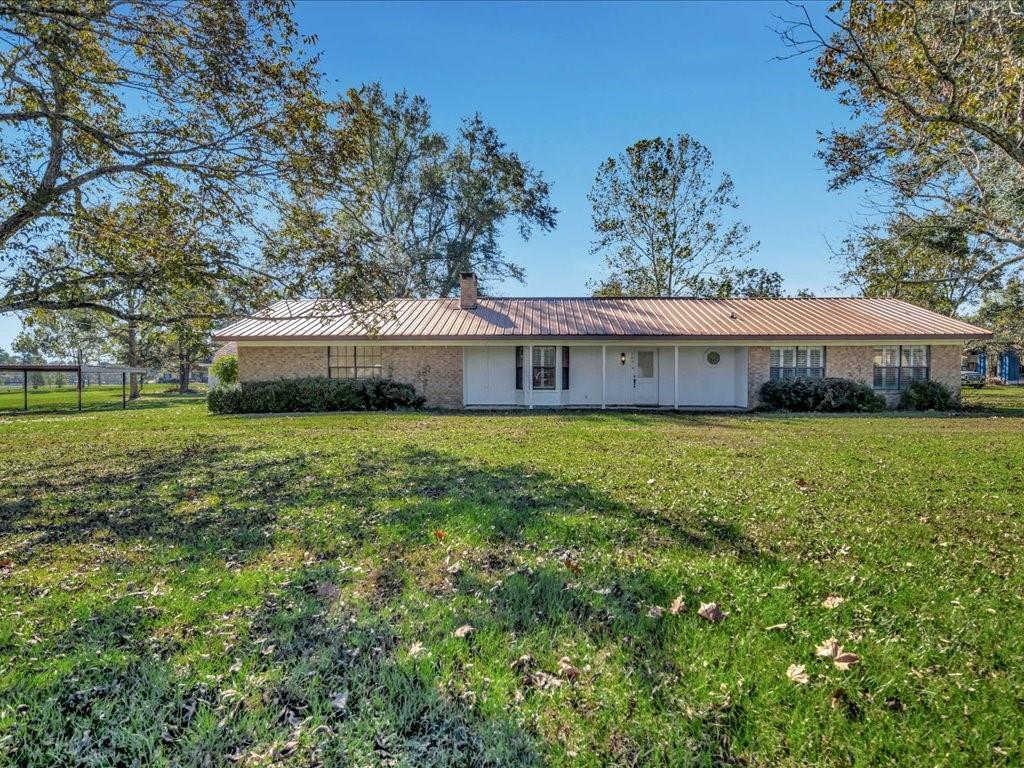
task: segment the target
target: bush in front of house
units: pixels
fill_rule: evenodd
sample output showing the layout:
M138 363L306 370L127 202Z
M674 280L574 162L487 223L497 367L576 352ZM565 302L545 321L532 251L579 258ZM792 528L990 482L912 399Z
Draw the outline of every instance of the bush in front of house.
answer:
M952 393L949 388L940 382L928 380L913 382L902 395L900 404L901 408L909 410L952 410L955 406L955 401Z
M800 412L876 412L886 409L886 400L869 386L860 382L839 378L811 379L803 378L768 381L761 387L760 394L763 405L770 409Z
M211 412L221 414L270 413L363 410L394 410L398 408L422 408L425 398L417 394L413 386L388 379L331 379L323 377L304 378L242 383L238 388L216 388L208 394L208 407Z
M217 378L219 383L226 385L233 385L237 383L238 375L238 362L237 355L231 354L226 354L213 361L210 371Z

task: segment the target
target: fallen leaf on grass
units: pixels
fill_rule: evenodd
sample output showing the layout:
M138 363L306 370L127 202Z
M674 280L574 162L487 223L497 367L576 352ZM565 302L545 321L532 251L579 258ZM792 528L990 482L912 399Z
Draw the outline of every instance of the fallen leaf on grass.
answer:
M680 594L671 602L669 609L670 614L675 615L682 613L685 609L685 602L682 594Z
M439 541L443 541L447 535L445 531L441 530L435 530L433 533L434 537Z
M809 677L807 674L803 665L791 664L788 668L786 673L789 680L796 684L803 685L809 683Z
M582 571L581 566L570 557L567 555L561 559L562 564L574 575L579 575Z
M424 652L425 648L423 644L418 641L414 641L410 647L408 653L410 658L415 658Z
M721 621L725 618L725 614L717 603L701 603L697 613L702 618L710 622L717 622Z
M528 654L524 654L510 664L511 670L518 672L523 672L529 669L535 664L532 656Z
M569 679L574 679L579 676L580 672L579 669L572 665L569 657L562 657L559 661L558 665L559 669L559 674L563 677Z
M765 631L771 632L774 631L782 631L788 627L788 623L780 623L766 627Z
M834 609L845 602L845 598L839 595L833 594L829 594L822 602L823 607L830 609Z
M468 624L464 624L457 628L453 633L455 637L460 638L464 638L474 631L474 627Z
M804 478L800 478L796 480L796 484L799 490L805 493L811 491L811 485Z
M661 606L651 605L646 613L649 618L657 619L661 618L664 613L665 609Z
M815 650L817 656L825 658L831 659L836 667L842 671L846 671L852 666L860 662L860 660L857 654L844 650L834 637L826 640L817 646Z

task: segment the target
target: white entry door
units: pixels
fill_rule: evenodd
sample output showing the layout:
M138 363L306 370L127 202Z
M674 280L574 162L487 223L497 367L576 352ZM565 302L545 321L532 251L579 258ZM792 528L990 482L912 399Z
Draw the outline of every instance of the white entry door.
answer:
M641 349L633 352L633 401L635 405L658 405L658 385L656 369L657 363L657 349Z

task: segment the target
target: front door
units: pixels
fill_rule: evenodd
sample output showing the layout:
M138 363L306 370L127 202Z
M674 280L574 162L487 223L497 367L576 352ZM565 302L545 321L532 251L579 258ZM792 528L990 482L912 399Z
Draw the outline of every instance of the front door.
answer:
M633 354L633 389L634 397L633 401L635 405L658 405L658 389L656 372L657 356L657 350L649 349L647 350L636 350Z

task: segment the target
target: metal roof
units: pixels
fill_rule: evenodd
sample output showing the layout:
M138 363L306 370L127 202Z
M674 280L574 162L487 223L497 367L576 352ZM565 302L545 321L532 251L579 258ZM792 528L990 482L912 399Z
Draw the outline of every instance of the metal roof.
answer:
M213 335L216 341L289 341L428 340L451 341L548 337L621 338L727 339L744 340L913 338L928 339L988 339L992 334L985 329L893 299L853 298L736 299L655 298L480 298L474 309L461 309L458 298L436 299L400 299L387 303L382 310L353 312L340 303L327 300L280 301L258 315L234 322Z

